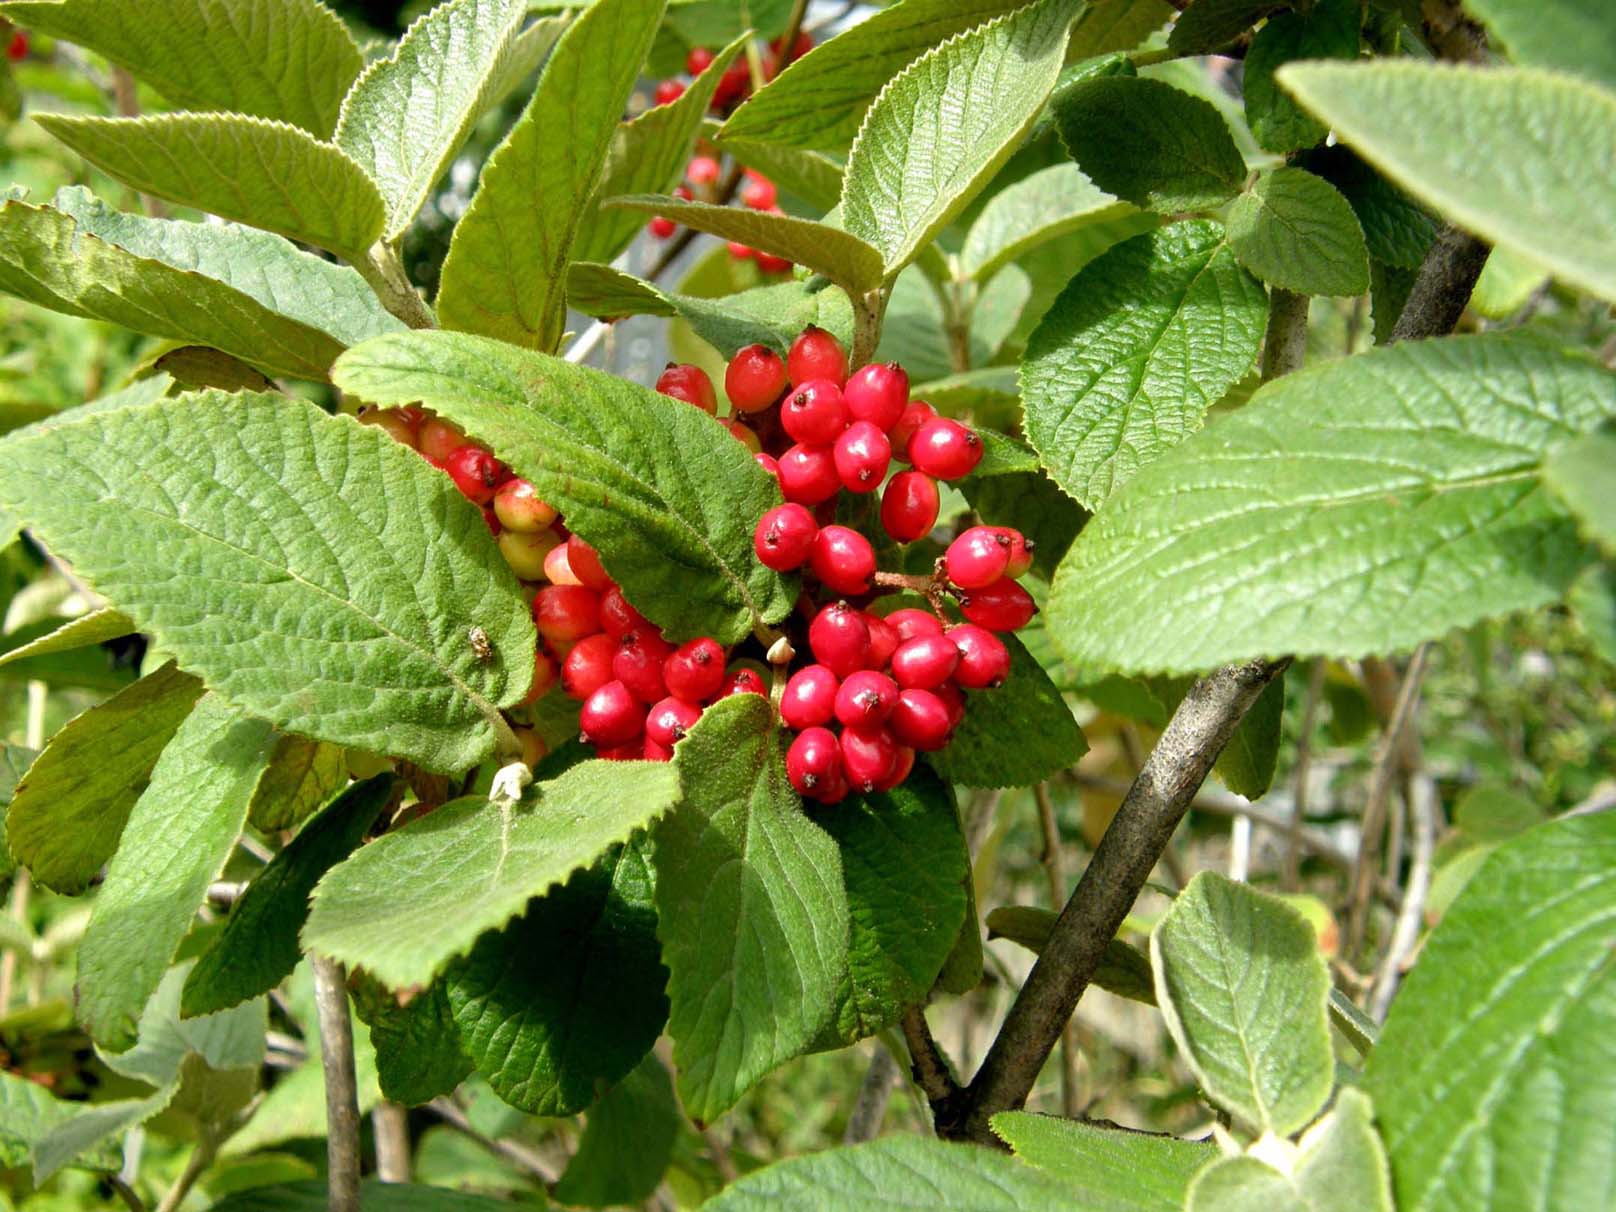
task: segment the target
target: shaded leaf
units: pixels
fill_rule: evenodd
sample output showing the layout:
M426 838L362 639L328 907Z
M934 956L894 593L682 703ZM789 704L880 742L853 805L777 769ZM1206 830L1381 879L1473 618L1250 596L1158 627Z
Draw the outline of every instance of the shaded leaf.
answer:
M1266 15L1287 6L1291 0L1193 0L1175 22L1168 39L1169 47L1180 54L1205 53L1222 49Z
M1235 201L1228 214L1228 242L1241 264L1262 280L1296 293L1341 296L1359 295L1369 288L1369 261L1362 231L1350 205L1327 181L1301 169L1283 167L1261 177Z
M348 782L346 752L340 747L294 735L279 736L270 764L254 791L248 818L256 830L268 832L291 828L312 813Z
M132 634L135 629L133 622L125 615L111 607L101 607L70 620L43 636L0 653L0 666L24 659L96 645Z
M1229 790L1250 800L1256 800L1266 793L1273 781L1281 741L1285 691L1284 672L1270 681L1244 717L1217 759L1214 770Z
M1616 430L1606 429L1583 436L1566 445L1546 460L1543 466L1543 476L1550 489L1573 512L1586 536L1601 545L1608 554L1616 555Z
M1010 1110L993 1116L990 1126L1011 1147L1017 1157L1070 1184L1077 1207L1098 1212L1180 1212L1192 1177L1196 1171L1218 1156L1214 1145L1122 1130Z
M361 976L360 988L354 991L356 1010L367 1024L376 1057L377 1080L384 1098L408 1107L420 1105L450 1094L474 1069L462 1046L443 978L435 981L425 990L404 1000Z
M1006 187L990 199L968 231L960 256L961 272L984 282L1007 263L1016 260L1051 239L1088 224L1108 220L1132 212L1132 207L1097 188L1078 168L1070 164L1050 166Z
M1314 146L1324 140L1329 128L1307 114L1277 84L1273 74L1288 61L1357 58L1360 40L1361 5L1355 0L1322 0L1303 12L1283 12L1270 19L1253 39L1246 56L1241 89L1248 123L1258 144L1267 151L1282 154Z
M555 1187L555 1199L572 1206L597 1207L639 1203L653 1196L668 1166L682 1121L669 1072L654 1055L648 1055L621 1081L615 1084L591 1107L576 1150Z

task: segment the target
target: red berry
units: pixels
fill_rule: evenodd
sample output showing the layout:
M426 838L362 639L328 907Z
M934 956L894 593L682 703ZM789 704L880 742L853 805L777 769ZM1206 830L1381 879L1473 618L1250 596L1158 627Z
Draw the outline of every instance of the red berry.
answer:
M866 667L870 643L869 629L862 613L843 602L836 602L820 610L810 624L808 636L810 648L816 660L838 677L845 677Z
M534 677L527 695L523 701L523 706L531 706L551 690L561 675L561 669L554 656L542 647L536 649Z
M703 703L716 696L724 680L724 649L711 637L702 637L686 643L674 651L664 662L663 674L665 683L670 694L686 702Z
M969 689L993 688L1001 685L1008 676L1010 668L1009 651L1001 640L990 631L978 625L968 623L951 627L946 634L960 651L960 660L953 679L959 686Z
M493 500L497 488L508 477L504 466L485 449L469 443L451 451L445 460L445 468L459 490L470 500L479 505L487 505Z
M866 591L877 567L874 552L868 539L851 528L833 524L820 529L815 537L810 559L810 566L815 576L828 587L840 593L860 593Z
M794 40L789 53L786 57L788 63L794 61L806 54L814 48L813 36L808 31L801 31ZM770 46L777 54L781 49L782 37L771 41Z
M984 526L973 526L957 537L945 552L945 568L950 582L963 589L980 589L1004 576L1010 557L1011 540L1007 532L999 528Z
M614 582L603 567L597 551L577 534L572 534L567 541L567 557L570 568L582 584L601 593L614 587Z
M533 485L525 479L513 478L501 485L494 495L493 508L502 526L509 530L527 533L540 531L551 525L558 515L554 507L539 498Z
M698 75L709 67L716 57L711 49L704 47L692 47L688 53L686 59L686 70L693 76Z
M911 470L900 472L891 478L883 492L881 507L882 526L892 538L901 543L915 542L929 534L936 522L940 507L940 495L935 481L924 473Z
M793 269L795 263L787 258L779 257L759 250L755 254L756 261L759 268L764 274L787 274Z
M889 433L895 457L907 462L909 458L908 447L914 435L923 424L937 416L935 409L925 401L912 401L906 407Z
M749 178L741 191L741 201L747 208L759 211L768 211L775 207L777 200L777 191L773 183L764 177L749 173Z
M948 710L951 727L957 729L966 716L966 697L957 682L948 682L936 688L931 692L942 701Z
M579 640L567 654L561 668L561 681L564 692L568 697L581 702L586 699L602 686L613 679L612 667L617 648L617 641L609 635L598 633Z
M718 698L725 698L740 694L749 694L766 695L766 689L761 675L751 668L740 668L726 675L719 692Z
M960 600L961 611L969 622L993 631L1015 631L1026 625L1036 612L1036 606L1030 594L1016 582L1007 577L1002 577L985 587L972 590Z
M897 759L888 777L874 788L879 792L889 791L904 782L912 771L916 760L916 750L905 744L899 744L897 748Z
M819 528L811 512L801 504L790 502L765 512L754 531L754 547L759 561L769 568L782 573L799 567L808 559Z
M958 480L968 474L979 464L982 454L982 441L970 428L950 418L935 418L924 423L915 434L908 446L909 460L916 469L946 481Z
M898 363L869 364L852 373L843 390L849 410L855 420L869 421L884 432L892 429L900 418L908 401L908 376Z
M932 691L925 689L906 688L900 692L889 717L888 725L898 741L917 750L930 753L944 748L948 743L954 727L948 705Z
M801 386L818 379L828 380L840 388L847 378L847 359L842 347L830 333L810 324L796 339L791 346L787 358L788 374L791 384Z
M748 413L760 411L772 405L787 385L785 364L777 353L763 345L755 344L740 349L730 361L725 373L725 391L736 411Z
M887 782L896 771L900 761L897 741L885 727L865 731L849 729L842 733L840 739L844 772L851 788L866 793L871 793Z
M892 612L885 620L897 631L901 642L925 635L943 635L945 626L935 615L927 611L915 608L905 608Z
M952 678L960 660L959 648L943 634L920 635L904 641L893 655L891 664L893 677L899 686L906 689L930 690Z
M778 462L772 455L759 451L754 453L754 460L767 472L778 480L779 471Z
M659 82L654 91L654 101L656 105L662 105L670 103L678 99L685 91L686 87L684 83L676 79L670 78Z
M378 427L399 443L413 448L417 445L419 422L411 423L407 416L401 415L404 410L385 409L374 407L366 407L360 411L357 418L361 424Z
M866 493L875 491L885 477L891 461L891 446L886 434L869 421L854 421L834 444L834 457L837 471L843 485L851 493Z
M620 639L628 634L639 630L652 631L654 627L647 618L628 603L620 587L613 586L600 599L600 628L615 639Z
M824 727L810 727L799 734L789 747L786 758L786 768L789 782L800 795L816 795L826 789L840 771L842 756L839 743L835 735Z
M780 417L783 428L797 442L812 446L829 446L846 430L850 418L839 387L830 379L814 379L801 383L781 404Z
M710 378L700 367L690 364L669 363L657 380L655 388L658 392L694 405L710 415L715 415L717 410L717 399L715 390Z
M581 579L570 566L570 552L565 542L560 542L548 552L544 559L544 577L554 585L569 586L577 586L582 584Z
M849 675L842 683L835 697L835 711L837 719L849 729L873 729L885 721L897 699L899 688L891 678L872 670L862 670Z
M596 758L611 761L642 760L646 757L647 744L639 736L623 744L596 747Z
M721 110L748 91L751 77L748 64L743 61L734 64L724 72L714 93L712 104L712 108Z
M721 174L721 167L716 158L702 155L693 157L687 164L686 179L693 185L708 185L716 182Z
M761 453L761 441L755 430L738 420L731 420L726 423L726 427L734 438L740 441L755 455Z
M743 243L736 241L727 241L726 247L729 254L733 259L740 260L750 259L756 256L755 250Z
M677 231L677 224L672 220L664 216L657 215L652 217L647 226L650 234L654 239L663 240L671 238Z
M434 416L423 421L418 431L417 448L430 460L444 461L455 450L466 444L466 437L459 428Z
M601 596L582 585L550 585L538 591L533 600L533 617L539 633L549 642L556 644L578 640L601 630Z
M596 746L614 746L626 744L641 736L646 718L647 710L620 681L610 681L598 688L584 703L580 711L580 728L585 739Z
M808 446L798 443L777 457L778 476L782 493L787 500L811 506L831 499L841 488L841 481L837 471L832 448L824 446Z
M836 696L841 684L835 674L825 666L816 664L804 667L791 676L784 689L780 710L782 719L788 727L799 731L829 722L835 715Z
M702 707L670 696L662 699L652 706L647 718L645 728L647 739L670 748L686 735L701 715Z
M996 528L1009 538L1009 559L1006 566L1005 575L1013 579L1018 579L1030 570L1033 560L1034 543L1026 538L1021 532L1012 528Z
M612 672L615 679L623 684L643 703L650 704L658 701L668 694L663 677L663 664L674 648L653 631L635 630L621 638L612 662Z
M885 619L866 611L864 617L871 636L870 650L867 659L867 667L876 670L885 669L901 641L896 629Z
M694 200L694 195L692 190L683 183L674 187L671 194L675 197L685 201L690 201Z
M644 739L641 757L645 760L664 762L672 761L674 755L673 749L654 740L648 734Z
M29 37L26 32L18 31L12 35L7 47L7 58L13 62L19 62L27 57L30 47Z

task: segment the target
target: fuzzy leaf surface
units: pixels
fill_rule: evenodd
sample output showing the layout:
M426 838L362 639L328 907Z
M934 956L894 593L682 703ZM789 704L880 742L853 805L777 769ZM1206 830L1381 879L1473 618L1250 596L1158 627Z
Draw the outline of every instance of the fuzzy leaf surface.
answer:
M1528 65L1576 73L1610 88L1616 88L1616 29L1609 20L1609 10L1602 0L1468 0L1467 10L1482 21L1515 61Z
M1300 108L1275 80L1276 70L1294 60L1355 59L1359 50L1361 9L1356 0L1322 0L1305 12L1282 12L1268 20L1251 41L1241 79L1247 121L1259 146L1280 155L1322 143L1329 129Z
M1303 295L1356 296L1369 289L1369 259L1361 227L1347 199L1322 178L1301 169L1282 167L1260 178L1234 202L1228 213L1228 241L1241 265L1265 282Z
M1075 165L1065 164L1044 168L994 194L968 231L960 256L961 272L979 281L986 281L1008 262L1015 261L1047 241L1087 225L1131 213L1132 207L1095 186Z
M1584 436L1562 448L1545 462L1542 472L1548 485L1579 521L1585 535L1603 547L1608 554L1616 555L1616 431L1607 428Z
M992 1130L1011 1147L1017 1158L1069 1183L1078 1207L1096 1212L1181 1212L1189 1183L1196 1171L1218 1156L1212 1144L1116 1130L1044 1115L1012 1111L996 1114L991 1121Z
M255 789L249 809L249 820L259 831L270 832L291 828L305 819L349 782L346 752L342 747L294 735L279 736L269 767Z

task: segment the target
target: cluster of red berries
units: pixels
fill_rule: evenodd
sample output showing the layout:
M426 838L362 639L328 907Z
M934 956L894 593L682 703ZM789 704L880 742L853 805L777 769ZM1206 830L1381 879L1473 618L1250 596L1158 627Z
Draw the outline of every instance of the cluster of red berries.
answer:
M687 201L698 198L703 201L719 202L717 190L723 167L715 156L703 153L694 156L687 165L685 181L673 190L674 196ZM738 197L746 208L770 214L783 214L777 203L778 192L773 182L759 171L745 169ZM737 260L754 259L761 271L767 274L786 274L793 268L793 261L754 249L741 241L729 241L726 245L731 256ZM654 216L646 228L655 239L669 239L678 232L678 225L664 216Z
M729 113L750 94L752 85L750 63L743 54L721 76L710 103L711 112L721 115ZM814 46L812 36L805 32L798 32L788 53L783 54L783 35L771 41L760 57L764 81L772 80L783 68L809 52ZM654 91L655 105L667 104L682 96L689 84L686 80L676 76L659 81ZM685 65L689 76L693 78L705 71L715 60L715 51L705 47L694 47L688 52Z

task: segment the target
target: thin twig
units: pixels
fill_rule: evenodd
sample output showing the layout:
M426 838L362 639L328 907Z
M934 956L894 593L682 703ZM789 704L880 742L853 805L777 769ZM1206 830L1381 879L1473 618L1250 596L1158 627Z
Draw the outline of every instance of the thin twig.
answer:
M375 1145L377 1178L386 1183L409 1183L411 1176L411 1146L406 1108L390 1101L382 1101L374 1109L371 1115Z
M1057 820L1047 782L1039 782L1032 788L1038 811L1043 844L1041 860L1049 887L1051 908L1058 910L1066 901L1068 893ZM1069 1018L1062 1031L1059 1048L1060 1054L1062 1101L1063 1115L1075 1119L1082 1111L1079 1103L1080 1081L1078 1070L1078 1047L1072 1022Z
M156 1212L176 1212L196 1182L211 1164L216 1153L217 1145L212 1135L204 1132L192 1150L184 1169L157 1205Z
M320 1033L328 1119L328 1209L332 1212L359 1212L360 1173L360 1115L358 1107L352 1026L347 998L346 975L341 963L323 956L311 955Z
M1306 692L1299 732L1293 779L1293 802L1282 870L1282 887L1287 891L1295 891L1299 884L1300 855L1309 794L1313 736L1318 708L1322 699L1327 662L1319 657L1313 663Z
M449 1126L549 1189L555 1185L557 1176L553 1168L536 1152L516 1141L505 1138L490 1138L478 1132L472 1125L464 1110L448 1097L439 1097L426 1105L426 1109L440 1118Z
M711 1125L704 1125L701 1130L701 1134L711 1154L714 1165L725 1185L735 1182L739 1177L739 1171L734 1162L729 1145L714 1129Z
M949 1103L961 1092L947 1061L931 1032L922 1007L916 1006L905 1010L900 1020L900 1026L910 1054L911 1072L916 1084L925 1095L935 1118L945 1114Z
M1424 771L1411 772L1407 781L1408 797L1413 832L1410 871L1403 900L1388 946L1375 975L1368 1002L1368 1012L1377 1022L1384 1021L1404 970L1417 945L1424 917L1424 910L1430 886L1437 824L1437 796L1433 778Z
M843 1135L843 1144L855 1144L874 1139L879 1134L892 1093L896 1086L899 1070L896 1059L886 1047L877 1043L870 1065L862 1082Z

